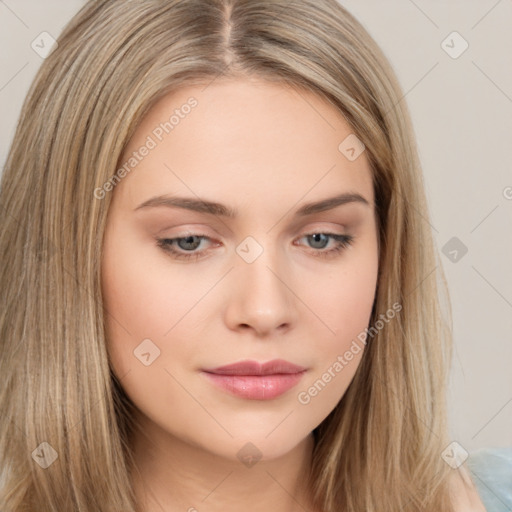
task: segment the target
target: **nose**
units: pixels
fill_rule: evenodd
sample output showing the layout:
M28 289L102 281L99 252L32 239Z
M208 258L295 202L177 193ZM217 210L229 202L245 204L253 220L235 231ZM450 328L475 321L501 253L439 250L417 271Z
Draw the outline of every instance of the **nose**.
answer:
M242 259L238 260L235 268L230 277L230 287L228 291L228 300L225 312L225 323L232 330L237 330L241 332L250 330L259 337L265 337L283 334L295 325L297 318L297 305L293 290L293 285L289 282L291 274L285 261L279 261L274 252L266 248L261 255L252 263L248 263Z

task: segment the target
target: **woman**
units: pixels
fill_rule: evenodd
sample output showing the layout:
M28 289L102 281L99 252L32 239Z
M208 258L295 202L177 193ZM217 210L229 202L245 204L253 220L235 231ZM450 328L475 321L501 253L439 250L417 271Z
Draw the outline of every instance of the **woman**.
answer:
M450 353L449 321L440 312L433 250L419 162L407 109L395 76L382 53L360 24L334 0L268 1L189 0L177 2L101 0L87 3L63 32L29 92L2 179L1 202L8 215L2 225L2 376L1 410L8 420L1 425L1 510L174 511L246 509L333 511L456 511L485 510L466 469L443 456L451 441L447 434L444 397Z

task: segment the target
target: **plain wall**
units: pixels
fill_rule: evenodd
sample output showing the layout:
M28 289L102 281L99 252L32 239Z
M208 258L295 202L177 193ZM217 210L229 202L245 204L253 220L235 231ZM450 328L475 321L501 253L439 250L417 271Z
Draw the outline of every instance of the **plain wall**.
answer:
M397 73L413 118L432 216L431 222L439 253L449 284L453 309L455 349L449 399L453 439L469 451L482 447L512 445L512 262L512 60L512 1L428 0L341 0L342 4L357 17L381 46ZM42 60L30 44L44 31L57 38L64 26L85 2L77 0L3 0L0 5L0 163L3 167L23 100ZM466 43L469 47L459 56Z

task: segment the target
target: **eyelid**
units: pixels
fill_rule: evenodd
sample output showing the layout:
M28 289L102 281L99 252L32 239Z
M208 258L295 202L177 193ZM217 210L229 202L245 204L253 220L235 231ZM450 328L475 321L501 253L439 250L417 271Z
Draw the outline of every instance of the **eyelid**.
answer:
M188 232L172 237L157 238L157 245L163 250L169 253L171 257L178 261L194 261L206 258L212 248L204 249L201 251L181 251L173 248L173 242L190 237L194 237L212 242L217 242L213 238L203 234ZM293 241L319 234L327 236L330 240L335 242L335 246L327 250L321 249L309 248L309 253L318 258L334 258L340 253L342 253L353 244L355 238L353 235L336 233L328 230L315 229L302 234ZM214 245L219 246L218 242Z
M297 235L293 240L320 233L336 236L348 235L347 225L338 223L318 221L305 231L301 230L301 234ZM196 228L194 224L192 228L186 227L176 234L166 235L161 234L177 226L167 226L167 227L157 231L154 236L160 239L181 239L191 236L195 236L218 242L217 238L219 238L223 235L208 235L205 228L201 225ZM332 227L325 227L325 224L335 225L334 232ZM287 230L286 236L289 237L289 230ZM317 225L318 223L322 224L321 226ZM337 232L339 230L342 232Z

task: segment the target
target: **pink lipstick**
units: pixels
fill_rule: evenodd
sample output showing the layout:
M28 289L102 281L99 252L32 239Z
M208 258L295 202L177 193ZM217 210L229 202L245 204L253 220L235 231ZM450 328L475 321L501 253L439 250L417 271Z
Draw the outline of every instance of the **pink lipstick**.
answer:
M308 369L281 359L276 359L262 364L256 361L244 361L210 369L202 369L204 373L210 381L219 387L239 397L255 400L268 400L278 397L296 385Z

